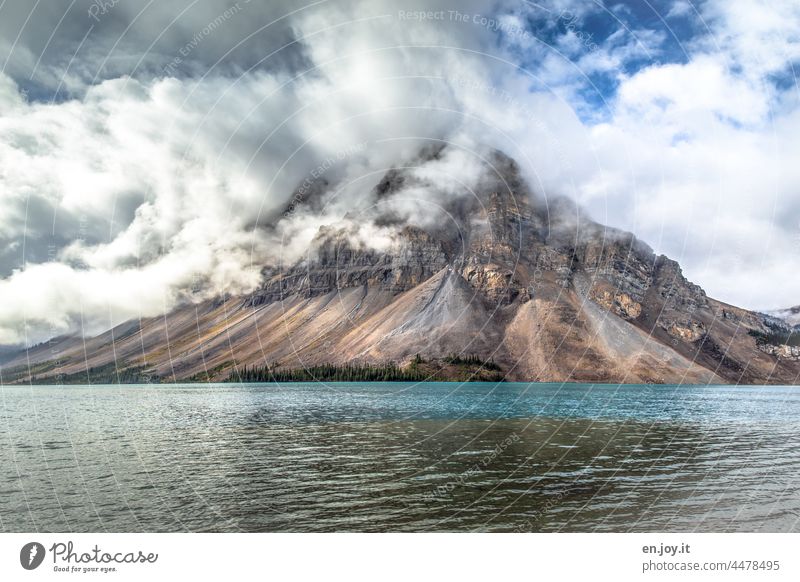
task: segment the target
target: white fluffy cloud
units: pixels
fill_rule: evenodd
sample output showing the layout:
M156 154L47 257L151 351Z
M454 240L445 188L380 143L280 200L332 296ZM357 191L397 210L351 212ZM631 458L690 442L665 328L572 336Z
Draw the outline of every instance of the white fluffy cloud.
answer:
M409 54L394 45L404 39L437 38L429 27L405 26L401 35L385 35L397 21L377 15L360 23L356 6L299 15L293 19L294 33L307 48L308 67L294 71L253 71L237 76L211 74L204 78L109 79L88 87L81 96L57 103L28 102L9 77L0 73L0 167L2 171L0 234L13 258L0 285L0 343L30 342L63 332L95 333L125 319L160 314L191 295L194 299L251 291L258 283L262 267L277 260L295 259L324 222L340 219L355 202L352 197L368 191L390 166L413 156L429 138L442 139L459 125L458 100L437 80L402 75ZM371 175L332 200L330 207L318 216L294 215L277 233L265 228L274 224L300 184L313 173L314 180L347 181ZM448 64L470 68L466 59L434 57L431 51L420 56L439 72ZM463 74L475 75L478 65ZM31 250L38 242L39 256Z

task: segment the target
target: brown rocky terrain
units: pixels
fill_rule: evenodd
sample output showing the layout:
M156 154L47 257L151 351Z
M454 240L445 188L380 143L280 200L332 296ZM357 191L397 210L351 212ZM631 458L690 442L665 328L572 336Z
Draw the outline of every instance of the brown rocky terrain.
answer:
M128 322L93 338L61 337L6 357L1 369L4 382L79 380L88 373L114 372L118 381L224 379L243 366L271 365L283 370L322 364L376 364L393 362L407 367L418 353L430 364L459 353L495 362L508 380L553 382L795 384L800 374L800 357L789 322L718 302L685 278L678 263L657 254L633 235L594 223L566 200L544 200L530 192L514 162L496 151L486 163L486 176L474 191L426 210L432 220L412 222L391 204L409 188L433 187L405 166L390 171L371 193L371 210L356 221L391 229L391 245L373 249L353 236L353 222L323 226L304 259L286 268L265 267L263 284L253 294L185 305L161 317Z

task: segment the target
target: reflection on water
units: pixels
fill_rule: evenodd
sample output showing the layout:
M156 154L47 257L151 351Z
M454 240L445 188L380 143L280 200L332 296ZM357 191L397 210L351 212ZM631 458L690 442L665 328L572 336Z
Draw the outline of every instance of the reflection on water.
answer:
M800 396L794 388L560 386L554 385L371 384L323 386L260 386L0 387L0 530L11 531L738 531L797 531L800 518Z

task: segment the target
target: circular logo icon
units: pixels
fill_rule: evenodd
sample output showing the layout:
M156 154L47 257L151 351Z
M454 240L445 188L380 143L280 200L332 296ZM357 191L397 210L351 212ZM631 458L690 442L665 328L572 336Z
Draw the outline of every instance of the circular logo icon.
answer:
M33 570L40 566L45 557L45 549L43 545L37 542L30 542L23 546L20 552L20 562L23 568L27 570Z

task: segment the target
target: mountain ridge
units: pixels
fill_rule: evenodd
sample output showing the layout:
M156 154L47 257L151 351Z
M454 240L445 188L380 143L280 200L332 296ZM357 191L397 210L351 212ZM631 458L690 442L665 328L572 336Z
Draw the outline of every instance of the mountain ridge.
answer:
M417 162L389 170L370 193L367 209L320 227L305 256L285 269L265 267L261 286L245 297L228 297L180 307L161 317L128 322L94 338L59 338L17 354L1 366L5 382L46 381L112 367L144 381L221 380L234 376L245 366L266 366L283 371L321 365L411 365L419 353L427 362L441 363L452 353L496 363L508 380L553 382L795 384L800 373L800 354L793 345L793 330L778 319L718 302L685 278L678 263L654 251L634 235L593 222L566 199L547 200L531 192L516 163L500 152L491 152L474 187L456 195L442 195L426 163L436 164L449 154L447 148L439 148L423 154ZM317 191L312 200L294 200L295 210L320 208ZM383 244L373 247L360 230L381 231Z

